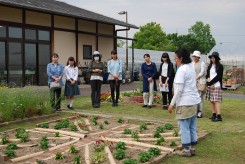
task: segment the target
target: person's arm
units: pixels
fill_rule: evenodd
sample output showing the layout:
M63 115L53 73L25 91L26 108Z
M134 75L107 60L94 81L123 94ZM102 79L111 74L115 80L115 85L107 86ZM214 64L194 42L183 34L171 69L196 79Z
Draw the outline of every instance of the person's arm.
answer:
M66 80L70 80L71 77L70 77L67 67L65 67L64 70L64 74L66 78Z
M175 84L175 92L170 104L168 108L168 112L171 113L172 113L173 108L177 101L180 97L183 91L184 84L182 83L179 83Z
M168 82L171 77L172 79L172 75L174 74L174 68L173 63L169 63L168 66L167 79L166 81Z
M144 79L148 79L148 77L145 73L144 66L144 62L141 66L141 73Z
M118 78L122 72L122 64L120 59L119 61L119 71L117 75Z
M154 80L157 75L157 70L156 65L157 64L153 63L152 62L153 70L154 71L152 77L151 75L152 80L153 78Z
M47 67L47 73L48 77L49 77L54 80L56 81L56 77L52 75L51 70L51 64L48 64Z
M62 65L60 63L59 67L60 65L60 70L58 79L61 80L64 74L64 69Z
M221 78L222 80L223 71L223 67L221 64L220 67L217 71L217 75L209 82L207 82L207 86L210 86L214 84L219 81L220 81Z
M160 86L162 83L162 75L161 77L162 71L162 67L163 63L160 64L159 73L159 80Z
M75 71L74 74L75 74L74 81L77 81L78 77L78 67L75 67L74 70Z
M201 79L200 78L205 76L206 72L206 67L204 62L201 62L201 71L198 75L197 79Z

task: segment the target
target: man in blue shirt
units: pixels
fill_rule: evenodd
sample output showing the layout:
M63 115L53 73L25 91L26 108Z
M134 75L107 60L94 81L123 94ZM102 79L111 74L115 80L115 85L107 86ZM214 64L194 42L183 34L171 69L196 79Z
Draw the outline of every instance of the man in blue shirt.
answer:
M53 110L60 111L61 103L61 89L63 85L62 80L63 72L63 68L62 64L58 63L59 55L55 53L53 54L52 55L52 62L47 65L47 66L48 84L50 89L51 105Z

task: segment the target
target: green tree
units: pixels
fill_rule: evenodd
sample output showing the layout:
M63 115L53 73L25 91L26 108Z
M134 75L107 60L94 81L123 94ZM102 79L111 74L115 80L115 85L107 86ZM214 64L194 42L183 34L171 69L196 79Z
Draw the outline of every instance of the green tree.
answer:
M152 23L148 23L145 25L140 27L140 31L135 34L134 37L137 41L135 42L134 47L140 49L159 50L172 51L175 49L174 45L167 39L167 35L166 34L162 29L160 25L155 22L150 22Z
M117 39L117 47L123 47L125 43L126 42L121 39Z
M212 35L211 34L210 26L211 25L207 24L202 23L204 22L198 21L188 30L189 32L190 37L197 42L197 45L196 50L199 50L201 53L206 54L215 46L216 42ZM194 51L193 49L192 51Z

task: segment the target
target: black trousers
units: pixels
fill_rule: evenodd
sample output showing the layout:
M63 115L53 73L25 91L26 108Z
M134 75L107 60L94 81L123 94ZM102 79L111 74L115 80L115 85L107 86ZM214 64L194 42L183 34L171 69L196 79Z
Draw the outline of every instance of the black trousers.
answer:
M173 97L172 88L173 90L173 81L168 81L168 86L169 92L160 92L162 93L163 105L167 105L167 102L170 104ZM165 82L167 78L167 77L162 76L162 83L165 84Z
M100 105L101 88L102 82L101 80L100 80L90 80L91 88L91 99L93 107L95 105Z
M115 81L117 80L109 80L110 85L111 93L112 102L114 103L118 103L118 101L120 94L120 88L121 80ZM116 100L115 97L115 88L116 90Z
M51 104L52 109L55 109L56 110L61 108L61 88L51 88L50 90Z

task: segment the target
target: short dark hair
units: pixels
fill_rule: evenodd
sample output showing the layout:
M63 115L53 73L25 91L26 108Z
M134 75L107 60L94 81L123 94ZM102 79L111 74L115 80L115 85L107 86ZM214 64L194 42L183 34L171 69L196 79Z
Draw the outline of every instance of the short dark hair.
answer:
M117 52L116 50L112 50L111 52L111 56L112 54L115 55L116 55L116 59L118 59ZM112 57L111 58L112 60Z
M146 58L144 57L149 57L150 59L150 56L147 52L146 55L145 53L143 57Z
M74 57L69 57L67 63L67 65L69 65L69 61L74 61L74 67L78 66L76 65L76 61L75 61Z
M170 63L171 63L171 61L169 57L169 54L165 52L165 53L162 54L161 58L161 62L164 62L162 58L167 58L167 62Z
M59 55L57 53L53 53L52 56L52 57L56 57L59 58Z
M190 57L190 52L186 49L180 49L176 51L175 50L175 54L176 54L178 58L182 58L182 59L181 63L184 64L188 64L192 62L191 58Z
M97 55L92 55L92 61L96 61L94 59L95 56L99 56L99 62L101 62L102 55L100 54L95 54Z

